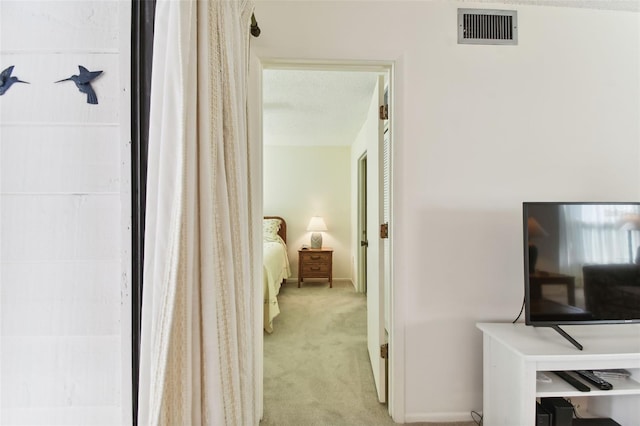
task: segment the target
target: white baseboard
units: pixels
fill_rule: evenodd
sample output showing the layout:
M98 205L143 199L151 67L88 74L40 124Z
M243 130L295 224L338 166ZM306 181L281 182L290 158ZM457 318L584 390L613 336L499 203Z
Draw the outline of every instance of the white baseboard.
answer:
M438 412L434 413L405 413L405 423L430 422L438 423L439 422L458 422L473 421L473 419L470 412Z

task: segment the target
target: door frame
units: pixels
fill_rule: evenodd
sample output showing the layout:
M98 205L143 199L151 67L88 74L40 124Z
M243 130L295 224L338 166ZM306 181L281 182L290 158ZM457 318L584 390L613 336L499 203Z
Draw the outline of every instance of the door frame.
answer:
M358 158L357 183L357 206L358 210L357 215L357 235L359 236L360 244L357 248L358 252L357 263L357 280L356 291L366 294L367 290L367 250L362 245L363 238L366 234L366 241L368 241L368 230L366 225L367 221L366 205L367 199L367 169L368 165L367 160L367 153L366 151Z
M252 181L250 190L252 226L255 235L259 235L263 210L263 170L262 166L263 152L262 115L262 76L264 68L354 71L387 72L389 77L389 108L393 113L396 88L400 86L396 78L396 60L370 61L346 60L342 61L293 59L278 59L259 56L250 51L249 58L248 110L249 140L249 161L250 175L255 177ZM390 307L389 330L389 351L388 412L395 422L405 423L405 363L404 336L402 310L395 309L396 294L399 289L399 283L395 283L395 274L393 258L394 246L394 214L393 189L391 189L389 229L389 244L391 260L389 302ZM255 404L260 418L264 416L264 364L263 360L264 342L262 316L258 314L263 308L261 279L262 275L262 245L256 240L253 247L254 268L256 281L253 292L255 316L253 347L254 365L257 381L257 388L254 393L256 400ZM395 116L390 112L389 125L391 131L390 154L391 161L390 174L390 188L393 188L394 174L394 130Z

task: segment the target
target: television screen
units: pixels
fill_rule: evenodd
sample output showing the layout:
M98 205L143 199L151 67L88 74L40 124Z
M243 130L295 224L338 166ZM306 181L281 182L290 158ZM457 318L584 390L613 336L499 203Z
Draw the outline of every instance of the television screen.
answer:
M525 283L525 322L530 325L550 325L592 323L613 323L640 322L640 203L626 203L524 202L523 206Z

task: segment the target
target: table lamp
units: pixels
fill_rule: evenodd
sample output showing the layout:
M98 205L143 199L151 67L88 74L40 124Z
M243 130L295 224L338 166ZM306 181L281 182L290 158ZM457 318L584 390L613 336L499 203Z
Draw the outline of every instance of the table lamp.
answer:
M322 217L318 216L311 217L307 230L313 232L311 236L311 249L318 249L322 247L322 231L327 231L327 227Z
M633 240L632 231L640 230L640 215L636 214L627 214L623 216L621 229L627 232L627 238L629 255L629 259L630 263L634 263L633 248ZM637 256L635 259L635 263L640 263L640 250L638 250Z
M538 222L535 218L529 217L527 220L527 232L529 241L528 245L529 265L529 273L535 273L538 254L538 250L531 240L537 238L549 236L547 232Z

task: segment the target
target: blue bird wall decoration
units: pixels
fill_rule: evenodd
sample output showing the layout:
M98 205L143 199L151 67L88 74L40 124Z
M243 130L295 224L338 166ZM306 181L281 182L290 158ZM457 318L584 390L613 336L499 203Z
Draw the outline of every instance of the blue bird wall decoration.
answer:
M96 78L101 75L103 71L90 71L83 66L79 65L79 75L72 75L71 77L54 82L58 83L66 81L73 81L81 93L87 93L87 103L92 104L98 104L97 96L90 83Z
M4 95L14 83L22 83L29 84L28 82L20 80L16 77L11 76L14 66L12 65L7 68L0 73L0 95Z

